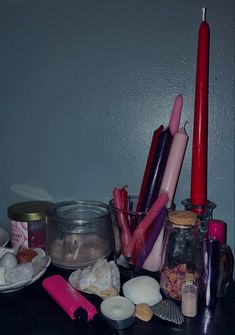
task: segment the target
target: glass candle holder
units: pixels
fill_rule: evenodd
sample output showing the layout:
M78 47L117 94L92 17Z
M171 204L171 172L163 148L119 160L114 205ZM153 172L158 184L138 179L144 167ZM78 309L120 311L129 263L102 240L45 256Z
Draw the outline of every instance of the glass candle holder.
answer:
M75 200L71 201L64 201L56 203L47 210L46 215L46 228L47 246L46 251L50 256L53 264L61 268L69 270L74 270L92 265L100 258L108 258L112 256L113 242L113 234L112 223L110 217L108 205L97 201L80 201Z
M195 205L193 205L190 200L191 199L185 199L180 203L182 203L185 209L186 210L195 212L197 214L197 218L201 221L201 223L199 227L199 238L202 240L205 235L208 231L208 221L212 219L213 210L215 209L217 205L213 202L209 200L208 199L205 206Z

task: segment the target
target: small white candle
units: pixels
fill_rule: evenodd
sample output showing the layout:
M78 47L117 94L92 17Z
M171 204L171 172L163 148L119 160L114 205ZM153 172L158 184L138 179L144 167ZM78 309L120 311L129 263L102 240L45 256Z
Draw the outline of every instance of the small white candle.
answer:
M110 297L106 299L101 303L100 308L101 312L105 318L109 321L112 326L117 329L123 329L130 326L134 321L135 315L135 306L133 302L126 298L121 296L113 296L115 297Z

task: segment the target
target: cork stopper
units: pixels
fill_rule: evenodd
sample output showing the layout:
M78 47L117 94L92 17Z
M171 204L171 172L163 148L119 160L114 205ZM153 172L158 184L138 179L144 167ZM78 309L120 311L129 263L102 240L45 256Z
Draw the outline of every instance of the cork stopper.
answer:
M197 217L197 216L194 212L190 211L180 210L176 210L174 211L170 211L168 215L169 219L173 224L178 225L185 226L194 225L196 221Z
M192 284L193 284L194 280L194 274L193 273L189 273L189 272L185 274L185 282Z

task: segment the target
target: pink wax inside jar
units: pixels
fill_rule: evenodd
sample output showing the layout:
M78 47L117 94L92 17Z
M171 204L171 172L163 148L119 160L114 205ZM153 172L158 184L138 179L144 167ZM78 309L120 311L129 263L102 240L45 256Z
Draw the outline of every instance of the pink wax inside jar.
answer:
M45 222L41 221L34 221L36 222L32 222L28 223L28 243L30 248L40 248L45 249L46 247L46 233Z

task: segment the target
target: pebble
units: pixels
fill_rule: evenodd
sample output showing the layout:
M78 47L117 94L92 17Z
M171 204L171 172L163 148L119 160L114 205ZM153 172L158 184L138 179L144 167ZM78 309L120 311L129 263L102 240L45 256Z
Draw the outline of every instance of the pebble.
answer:
M141 303L137 305L136 306L136 317L143 321L150 321L153 315L152 311L149 305L145 303Z

